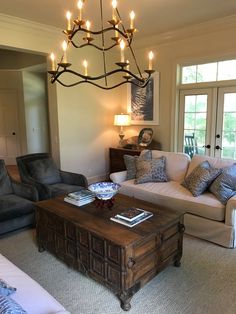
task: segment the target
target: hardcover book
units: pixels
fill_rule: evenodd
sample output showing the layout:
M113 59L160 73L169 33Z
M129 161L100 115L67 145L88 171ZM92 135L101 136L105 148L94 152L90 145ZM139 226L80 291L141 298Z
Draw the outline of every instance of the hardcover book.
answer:
M130 222L131 221L132 221L144 215L145 211L141 209L134 207L132 207L121 213L116 215L119 218L121 218Z
M94 197L94 193L88 190L84 189L82 189L82 190L74 192L69 193L68 196L68 197L76 200L80 200Z
M115 216L110 218L111 220L124 225L129 227L133 227L142 222L153 216L154 215L150 212L142 210L144 211L144 214L131 221L128 221L122 218L118 217L118 215Z
M89 203L93 202L95 199L94 197L90 198L83 199L81 200L77 200L67 196L67 197L64 198L64 201L77 206L82 206Z

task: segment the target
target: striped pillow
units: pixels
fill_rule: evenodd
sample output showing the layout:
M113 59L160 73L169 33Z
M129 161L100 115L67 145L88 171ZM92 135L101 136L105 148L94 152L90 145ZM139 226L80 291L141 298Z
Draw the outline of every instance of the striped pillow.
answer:
M12 299L10 297L4 296L0 296L0 314L27 314L27 312L17 303Z

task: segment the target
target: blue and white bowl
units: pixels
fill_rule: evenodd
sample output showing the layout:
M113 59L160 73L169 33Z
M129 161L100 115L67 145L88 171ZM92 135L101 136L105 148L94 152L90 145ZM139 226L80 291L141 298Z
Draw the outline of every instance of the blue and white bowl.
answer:
M88 189L94 193L98 199L104 200L108 200L112 198L118 191L121 186L119 184L111 182L96 182L98 183L94 183L88 186Z

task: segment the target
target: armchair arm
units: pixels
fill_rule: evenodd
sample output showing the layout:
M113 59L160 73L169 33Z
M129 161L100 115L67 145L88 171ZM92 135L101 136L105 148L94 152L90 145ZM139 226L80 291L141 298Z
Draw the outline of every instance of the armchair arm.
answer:
M226 205L225 220L225 224L231 226L235 226L236 229L236 195L232 197L228 200L228 201Z
M13 190L15 194L22 197L30 200L34 202L38 201L38 194L37 190L34 186L18 182L14 180L11 180Z
M64 183L68 184L81 186L86 188L88 187L88 183L87 179L84 175L75 173L68 172L60 170L60 174L63 182Z
M31 185L32 185L37 189L39 200L42 200L51 198L51 192L47 185L43 184L29 176L25 176L24 179L24 183Z
M127 175L127 171L125 170L126 171L115 172L110 174L110 179L115 183L123 183L121 182L126 181Z

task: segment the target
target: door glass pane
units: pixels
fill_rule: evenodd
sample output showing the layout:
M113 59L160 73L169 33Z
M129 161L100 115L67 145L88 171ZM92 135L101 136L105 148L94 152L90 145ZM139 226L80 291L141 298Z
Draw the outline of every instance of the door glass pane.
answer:
M205 154L205 147L204 149L206 134L206 130L207 122L206 124L207 114L207 95L185 95L184 126L184 140L183 138L184 146L184 152L190 155L191 159L194 154Z
M222 149L221 156L224 158L230 158L235 159L236 157L236 93L225 93L224 98L224 107L223 118L222 139Z

